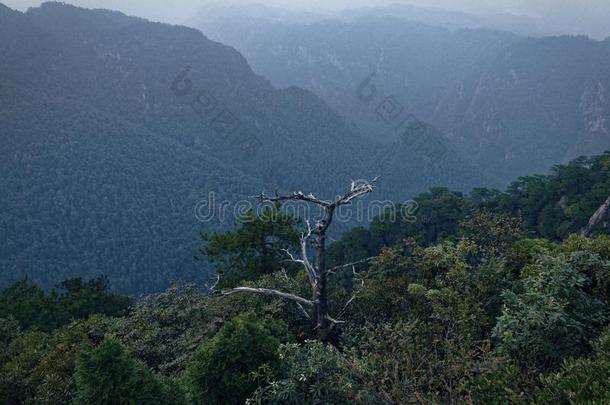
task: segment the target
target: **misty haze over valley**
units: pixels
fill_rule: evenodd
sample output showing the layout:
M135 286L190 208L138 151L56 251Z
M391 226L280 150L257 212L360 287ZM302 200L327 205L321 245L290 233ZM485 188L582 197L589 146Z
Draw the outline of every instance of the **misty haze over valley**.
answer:
M285 18L287 12L302 16L307 13L310 18L327 18L355 12L368 14L398 7L409 9L407 17L412 20L427 18L450 25L481 26L497 29L518 30L529 34L566 35L588 35L596 39L603 39L610 36L610 28L607 23L610 18L610 3L604 0L535 0L531 1L515 0L374 0L272 0L265 1L245 0L220 1L216 0L176 0L172 2L153 2L142 0L73 0L66 3L88 8L103 8L122 11L127 14L173 24L185 24L202 9L210 7L227 7L253 8L255 13L265 14L276 18ZM8 0L4 3L12 8L24 11L29 7L39 6L43 1L37 0ZM392 11L384 11L390 15L394 15ZM274 15L269 9L277 10Z

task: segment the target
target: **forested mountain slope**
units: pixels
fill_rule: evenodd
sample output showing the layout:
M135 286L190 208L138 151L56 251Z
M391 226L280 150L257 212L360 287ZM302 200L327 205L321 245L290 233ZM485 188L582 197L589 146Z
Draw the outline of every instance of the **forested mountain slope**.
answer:
M437 183L463 190L487 180L448 147L441 161L431 161L423 149L404 148L404 140L397 140L394 149L402 152L390 165L383 157L387 147L369 140L310 92L296 88L276 90L267 80L253 73L245 59L232 48L213 42L194 29L153 23L104 10L87 10L56 3L46 3L23 14L0 7L0 178L2 215L0 219L2 253L0 283L5 284L25 275L47 287L68 276L107 274L122 291L138 292L159 291L174 281L190 281L203 276L203 270L191 261L198 244L198 231L225 228L234 224L233 209L227 208L224 220L216 214L211 222L199 223L194 209L214 192L216 204L226 200L233 204L265 189L301 189L331 196L352 178L399 177L400 182L381 182L379 197L405 200Z
M565 163L581 155L596 155L610 147L608 92L610 78L607 67L610 63L610 40L596 41L583 37L524 38L500 31L438 28L371 10L369 16L364 9L361 16L352 20L330 20L299 24L243 16L208 19L202 14L197 25L205 33L236 47L251 63L255 71L264 75L279 87L295 85L311 90L363 129L382 128L382 137L390 142L396 137L370 104L363 103L357 94L363 83L374 87L381 97L394 97L404 109L444 132L455 147L477 165L505 184L522 175L547 172L555 163ZM376 135L376 131L364 131Z

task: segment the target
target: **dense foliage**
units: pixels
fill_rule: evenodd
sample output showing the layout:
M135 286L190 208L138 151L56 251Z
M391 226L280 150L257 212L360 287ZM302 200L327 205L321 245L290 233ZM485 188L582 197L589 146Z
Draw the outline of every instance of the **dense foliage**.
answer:
M267 373L278 368L279 360L278 349L282 340L286 341L288 333L284 326L275 321L261 321L251 314L246 313L238 316L225 324L214 337L202 344L194 354L186 372L186 376L192 398L196 403L227 404L242 404L263 380Z
M273 207L265 207L259 216L250 211L240 219L241 227L234 231L214 235L201 234L205 244L200 250L203 257L208 258L215 267L220 279L219 287L232 287L245 280L253 281L264 275L277 272L284 268L289 267L285 262L286 255L285 250L292 250L297 246L298 234L295 229L298 221L292 216L282 211L278 205Z
M181 398L167 386L140 362L134 360L120 343L111 339L106 339L96 348L84 351L79 355L76 364L75 378L78 394L75 402L81 404L111 404L126 403L149 404L179 404L184 402L184 398Z
M513 238L523 234L533 238L539 237L553 241L565 239L571 234L580 232L592 215L610 194L610 152L603 155L587 158L579 158L566 165L557 165L549 175L523 177L511 184L505 192L490 189L478 188L467 194L451 191L445 188L435 188L414 198L418 205L417 221L405 220L400 214L401 207L396 208L396 212L387 212L374 220L368 229L357 228L345 233L340 241L330 248L332 260L337 263L354 261L379 254L383 248L399 243L406 238L413 238L421 245L431 245L447 239L455 240L461 237L466 237L487 248L505 249L506 245L511 243ZM603 221L595 232L608 232L608 221ZM497 232L493 238L489 232Z
M378 219L367 229L357 227L332 246L333 260L370 259L356 266L356 272L338 268L331 277L331 313L340 313L342 322L333 329L329 344L316 341L309 321L294 303L269 296L209 294L190 287L176 288L136 301L108 292L106 279L67 280L48 294L25 279L0 292L0 400L4 403L207 403L313 404L324 403L400 404L409 403L606 403L608 399L608 350L610 319L610 238L601 224L597 237L576 236L582 220L567 213L594 210L605 183L607 155L557 168L551 176L520 180L526 186L503 193L480 189L467 196L438 188L419 196L420 214L428 217L424 224ZM235 274L229 284L278 289L300 295L307 294L307 281L297 267L287 272L284 250L293 246L300 224L277 206L258 215L249 213L236 231L209 236L202 252L214 255L220 275ZM557 216L552 226L566 231L546 233L549 223L538 227L548 206L528 196L552 189L569 207L582 207ZM600 180L595 186L573 189L573 172L579 172L580 186L588 176ZM341 305L352 294L357 298L346 308Z
M131 303L131 299L108 291L108 279L101 277L85 282L81 278L65 280L57 286L58 290L52 290L48 295L37 286L32 284L26 279L20 281L3 290L0 294L0 318L7 319L14 319L22 330L28 330L51 331L74 320L84 319L93 314L102 314L110 316L120 315L127 310Z
M561 402L607 401L610 256L610 236L587 238L573 236L559 243L527 239L516 240L503 252L484 247L467 238L424 247L409 241L384 250L371 264L357 299L344 316L345 324L335 331L335 346L309 340L294 305L272 298L256 296L210 296L188 288L174 289L136 304L123 317L95 315L60 326L19 327L19 322L8 313L1 318L2 336L0 351L0 397L3 403L53 403L74 401L88 403L242 403L249 397L252 403L436 403ZM253 285L297 290L302 280L288 281L282 272L277 279L272 275L263 276ZM21 303L21 307L40 308L34 299ZM81 296L86 303L97 293L90 289ZM335 300L347 292L337 288ZM494 237L507 234L503 228Z

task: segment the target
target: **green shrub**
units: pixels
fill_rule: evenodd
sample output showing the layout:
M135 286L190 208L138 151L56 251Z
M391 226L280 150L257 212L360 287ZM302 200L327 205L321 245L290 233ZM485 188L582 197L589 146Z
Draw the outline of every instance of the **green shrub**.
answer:
M366 388L362 381L362 376L358 371L358 366L353 362L351 357L342 354L335 348L317 341L307 341L304 345L292 344L283 345L280 349L280 356L282 360L282 366L278 378L270 380L267 385L258 389L248 403L263 404L292 404L296 405L307 404L368 404L383 403L372 391Z
M561 404L565 403L576 404L580 403L597 404L610 404L610 331L608 331L594 344L595 356L591 358L570 359L564 362L559 371L542 377L542 387L536 391L536 402L546 404Z
M499 349L524 363L535 365L544 369L553 367L566 357L586 354L589 350L588 342L599 334L608 321L608 304L594 295L589 294L594 283L586 274L591 265L600 265L597 255L585 255L576 251L570 257L560 256L556 257L545 255L539 257L534 263L523 270L524 277L518 291L505 291L503 311L494 329L494 335L499 341Z
M277 369L279 363L278 348L287 335L285 324L274 321L262 321L249 312L238 316L225 324L215 336L203 343L195 353L186 371L186 379L192 399L195 403L216 404L243 404L247 397L253 393L269 372Z
M420 321L409 321L374 325L370 324L349 332L345 337L346 343L354 353L354 357L359 359L358 365L366 380L368 386L379 392L387 402L394 404L421 403L428 404L453 404L474 402L476 394L481 390L476 387L490 388L487 382L479 380L479 376L484 374L491 377L504 367L503 359L496 358L489 341L470 341L448 330L440 333L428 323Z
M82 404L167 404L180 402L180 396L174 392L170 393L170 387L158 378L142 363L132 358L128 351L119 343L113 339L107 338L101 345L94 349L83 351L77 361L75 378L78 391L76 402Z

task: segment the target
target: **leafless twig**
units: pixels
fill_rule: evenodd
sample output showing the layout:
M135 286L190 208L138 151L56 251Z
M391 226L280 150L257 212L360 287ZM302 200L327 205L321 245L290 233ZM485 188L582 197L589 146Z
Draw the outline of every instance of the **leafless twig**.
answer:
M333 267L328 269L328 274L331 275L336 274L338 270L339 270L356 265L360 264L367 263L376 258L374 257L370 257L365 259L364 259L350 263Z
M351 304L356 300L361 289L364 287L365 283L364 279L362 278L359 279L361 283L359 288L355 289L351 297L350 298L343 307L339 313L335 318L340 319L345 313ZM355 266L352 266L353 275L355 280L358 280L358 274L355 268Z
M278 297L296 302L306 306L313 307L314 302L290 293L287 293L276 290L264 288L244 287L236 287L230 290L226 290L221 293L224 295L232 295L232 294L245 292Z
M304 308L300 302L295 302L298 307L307 319L309 319L311 318L309 314L305 308ZM289 278L284 268L282 268L282 271L284 276L287 281L289 281Z
M218 274L217 273L215 282L210 286L206 283L205 286L207 290L211 293L214 293L216 288L218 285L220 281L220 275Z

